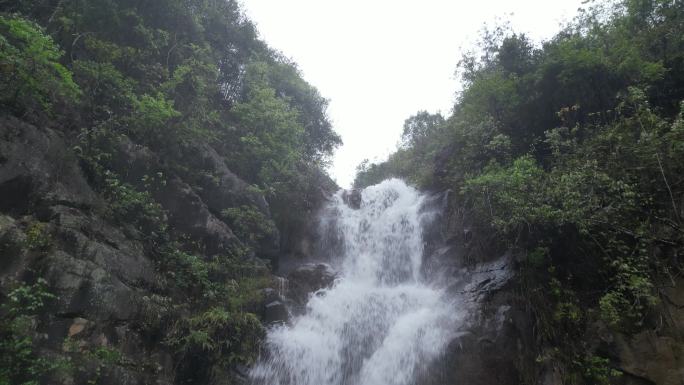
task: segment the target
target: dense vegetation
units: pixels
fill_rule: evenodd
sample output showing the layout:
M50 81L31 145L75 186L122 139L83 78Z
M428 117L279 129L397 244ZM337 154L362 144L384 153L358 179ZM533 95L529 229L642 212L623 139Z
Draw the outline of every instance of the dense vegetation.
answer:
M597 351L593 332L600 324L626 334L648 329L666 333L671 322L666 309L673 304L666 291L681 280L684 245L684 56L684 2L661 0L627 0L619 2L593 3L552 39L537 47L523 34L516 34L503 27L484 33L480 50L464 57L459 68L464 87L448 119L422 111L406 121L401 147L384 163L360 165L355 185L360 188L390 176L403 176L423 188L453 191L450 211L453 218L469 218L476 234L494 234L498 250L512 250L521 256L521 296L536 319L537 362L564 363L567 383L608 384L620 373L610 369L606 352Z
M259 40L254 27L233 0L163 0L159 1L99 0L21 0L0 2L0 115L58 131L72 147L70 156L75 156L91 187L102 197L105 205L95 212L144 242L146 255L153 256L160 281L155 295L149 298L149 320L140 320L139 328L175 352L176 383L202 381L210 365L218 363L229 367L253 360L262 328L253 308L261 289L269 285L270 275L263 260L274 257L263 251L262 243L280 229L284 237L303 223L315 204L322 185L333 185L322 170L333 150L341 143L326 115L327 100L302 79L295 65ZM47 362L34 350L33 331L40 328L39 309L52 298L38 270L9 285L3 284L0 335L0 384L33 384L44 375L60 370L82 371L78 364L88 360L120 365L118 352L71 349L67 340L63 351L73 353L71 362ZM156 197L175 176L185 179L198 191L218 179L197 157L197 153L207 146L220 155L228 168L246 182L257 197L263 195L269 203L266 209L247 199L217 213L239 239L231 248L208 253L208 246L168 225L168 213ZM122 149L131 143L152 152L164 168L134 180L122 159ZM27 229L25 237L44 244L27 244L22 253L52 253L47 225L38 225ZM94 384L99 378L85 378Z

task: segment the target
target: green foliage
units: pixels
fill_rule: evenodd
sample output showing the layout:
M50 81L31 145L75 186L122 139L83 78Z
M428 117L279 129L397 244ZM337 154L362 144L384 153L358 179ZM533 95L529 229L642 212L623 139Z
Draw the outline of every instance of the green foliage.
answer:
M2 4L0 11L17 12L46 24L57 44L66 48L75 80L84 92L79 108L83 126L127 133L136 141L170 156L165 157L177 167L187 163L178 158L179 148L204 141L217 143L223 155L231 160L231 167L237 174L271 193L271 198L287 200L309 188L308 169L321 168L341 141L332 129L326 113L327 101L310 85L303 80L295 65L272 51L257 39L254 28L241 12L236 1L205 2L189 5L172 0L161 1L154 7L131 3L117 3L106 0L87 2L80 0L55 6L24 3ZM54 9L50 16L42 13L47 9Z
M166 255L162 262L171 282L187 296L194 299L191 315L179 318L167 333L165 343L177 350L181 357L202 352L207 355L212 362L227 366L239 363L248 364L254 361L264 331L257 316L251 312L261 300L261 290L273 284L264 266L237 256L221 256L205 259L176 250Z
M240 278L232 281L231 289L228 302L229 308L233 311L243 311L247 309L255 309L255 305L262 301L262 290L273 285L273 281L271 277L261 274L263 275L249 276L243 276Z
M29 250L38 251L43 253L48 251L52 244L52 239L48 232L47 227L45 223L37 222L33 222L27 227L26 232L26 237L24 243L24 247Z
M179 250L174 250L169 252L164 256L163 265L163 269L166 270L169 277L179 289L186 291L191 290L189 293L203 293L203 295L213 295L210 292L210 287L212 283L209 278L210 265L199 256L183 252Z
M263 239L273 235L276 230L274 222L260 211L257 207L244 205L238 207L230 208L223 210L222 214L227 220L238 237L245 242L253 246Z
M195 57L190 57L182 64L175 68L170 77L161 86L164 91L173 102L174 108L178 110L177 116L168 116L175 121L173 128L181 141L185 143L200 139L215 140L219 135L218 131L222 124L222 119L220 106L216 106L215 96L216 92L214 80L218 77L217 69L214 65L199 60ZM206 52L198 47L192 47L198 56L206 56ZM167 128L162 138L171 134Z
M78 97L80 92L78 86L73 82L71 72L59 63L62 53L51 37L45 34L39 26L21 17L0 16L0 104L10 108L13 112L19 115L51 113L53 104L58 103L73 103Z
M297 161L302 155L302 149L301 145L304 134L303 128L299 123L299 112L290 106L287 100L276 96L276 90L270 87L261 74L266 68L266 63L254 63L248 69L248 79L255 78L249 86L249 93L246 102L237 103L232 110L240 128L240 145L241 150L236 161L240 165L240 169L246 171L251 177L247 179L252 182L260 182L263 187L275 189L292 178L295 172Z
M115 365L125 365L127 363L122 352L113 347L105 346L91 346L84 342L72 337L67 337L62 345L62 351L68 354L70 360L69 371L70 376L80 378L86 383L90 385L95 385L101 382L103 369L104 370Z
M403 177L414 183L421 185L430 185L432 178L426 166L435 156L438 149L431 139L442 134L445 126L445 121L440 113L431 114L426 111L421 111L405 120L400 147L386 162L378 164L370 164L367 159L357 166L357 175L354 182L355 188L362 188L374 184L391 177Z
M161 238L166 231L167 226L166 219L166 215L161 205L154 200L149 191L139 191L129 184L121 182L118 176L111 171L107 170L104 175L105 183L103 194L109 200L108 211L110 216L114 219L123 223L130 223L139 231L153 239Z
M608 325L617 328L629 329L642 326L647 312L657 304L658 300L655 294L652 281L643 266L639 266L634 263L616 260L614 266L618 272L614 281L616 286L602 296L599 301L600 316Z
M101 361L105 364L113 364L120 363L122 359L122 355L120 351L104 346L98 346L92 353L94 357Z
M535 267L541 267L545 265L548 259L550 250L546 247L540 246L542 247L537 247L532 250L528 251L526 262Z
M232 145L229 157L244 179L259 187L269 200L271 211L279 228L286 226L296 229L312 210L321 184L328 184L321 169L336 146L342 142L332 130L325 111L328 103L319 96L316 90L302 81L294 66L280 58L268 60L254 60L246 67L243 98L233 105L230 115L236 127L226 133L239 138L239 142Z
M83 96L81 100L81 108L87 120L92 122L95 126L107 122L120 120L131 113L135 99L134 88L136 83L118 70L112 63L87 60L77 60L72 63L74 79L83 91Z
M368 159L364 159L356 168L356 176L353 184L354 188L364 188L372 185L377 184L386 179L396 176L392 170L392 164L388 162L378 164L370 163Z
M586 383L598 385L609 385L613 384L615 380L622 376L622 372L618 370L611 368L609 359L594 355L588 355L581 358L573 360L574 365L578 370Z
M203 382L195 364L207 365L207 374L212 364L248 362L256 351L255 337L261 332L254 314L263 288L271 284L266 265L250 258L262 240L276 236L275 224L286 231L300 231L320 200L321 187L332 184L323 169L340 141L327 116L327 101L303 79L296 66L261 42L236 0L198 1L159 0L154 3L102 0L0 2L0 105L22 119L59 130L67 143L71 143L89 183L101 198L93 208L130 237L144 241L144 252L155 260L160 281L144 305L149 311L141 323L151 333L167 333L179 349L175 365L179 382ZM207 245L195 234L185 234L169 226L164 208L155 199L168 192L166 180L184 180L204 200L203 189L195 184L198 178L207 178L222 189L218 162L225 162L225 166L267 197L272 218L251 205L230 208L221 213L239 238L225 255L206 255ZM145 152L159 160L157 168L143 173L129 169L133 155ZM29 229L27 248L46 253L50 248L37 227ZM118 363L104 357L91 357L99 374L103 366ZM50 124L48 110L61 119L58 125ZM214 157L208 165L205 156Z
M535 225L543 226L547 224L556 222L559 215L548 200L548 195L545 190L544 172L529 155L515 160L510 167L503 168L497 164L493 164L484 169L482 174L474 178L466 180L462 193L473 198L481 215L489 215L494 228L507 234L513 234L518 231L524 226L529 227Z
M174 327L173 333L167 337L166 343L184 353L202 351L216 357L220 364L226 366L238 363L245 364L253 363L256 358L258 344L264 333L263 327L256 316L252 313L234 312L218 307L213 307L200 314L180 321Z
M130 118L130 126L132 127L133 135L141 138L144 143L153 143L164 140L166 136L175 134L170 130L171 120L182 115L173 108L173 102L167 100L161 92L154 96L147 95L143 95L139 98L135 98L133 102L133 112Z
M584 351L568 355L564 354L560 349L556 348L539 357L535 360L539 363L545 362L550 363L562 362L567 363L568 374L566 372L563 378L564 383L574 384L610 385L619 381L623 373L619 370L615 369L610 359Z
M298 144L303 160L308 163L319 164L325 164L335 148L341 144L341 139L333 130L327 116L327 100L321 97L317 90L302 80L301 76L295 64L277 55L273 60L261 60L251 63L247 70L245 85L245 92L248 97L254 92L265 87L271 88L280 99L288 104L290 108L297 111L297 124L303 132L303 136Z
M48 300L56 297L47 290L47 282L43 279L38 279L37 282L31 285L25 284L19 284L7 294L7 301L2 304L3 315L11 317L34 315L43 307Z
M556 278L551 278L548 284L551 296L555 305L553 312L553 319L555 323L555 326L564 326L566 330L569 329L571 330L578 326L582 320L583 315L575 292L564 285L561 281ZM555 272L555 268L551 267L548 272L552 274Z
M210 257L204 257L174 249L170 249L165 251L158 262L160 269L166 274L169 286L179 290L184 299L193 299L197 305L205 304L209 305L219 303L233 311L239 312L251 308L261 300L261 290L269 286L271 282L266 267L256 261L250 261L244 257L245 251L238 251L235 256L221 255Z
M84 129L79 136L79 144L73 148L91 184L106 200L105 214L112 220L118 223L131 225L135 230L143 234L151 244L161 245L166 240L168 227L166 213L162 207L152 196L152 190L157 184L164 185L165 181L163 174L154 176L144 176L141 181L146 189L142 190L138 189L129 183L124 182L116 172L112 171L115 167L114 160L117 150L125 136L108 129L111 123L103 122L101 126L93 129Z
M47 291L47 281L40 279L33 284L17 284L4 298L0 307L0 385L37 385L40 379L47 374L66 368L65 361L50 359L39 355L35 346L35 340L37 321L37 316L47 302L56 297Z

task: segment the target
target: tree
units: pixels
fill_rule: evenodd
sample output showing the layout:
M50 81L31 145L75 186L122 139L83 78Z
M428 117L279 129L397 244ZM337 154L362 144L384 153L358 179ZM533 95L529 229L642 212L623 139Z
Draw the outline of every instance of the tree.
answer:
M419 111L417 114L405 120L401 140L401 145L404 147L414 147L421 146L426 140L432 134L443 125L445 121L441 113L431 114L426 111Z
M36 114L42 116L51 114L53 105L58 103L63 104L72 103L76 101L80 93L79 87L74 82L70 71L58 62L62 54L50 36L46 35L40 27L30 21L17 17L0 16L0 75L0 104L18 115L30 116Z

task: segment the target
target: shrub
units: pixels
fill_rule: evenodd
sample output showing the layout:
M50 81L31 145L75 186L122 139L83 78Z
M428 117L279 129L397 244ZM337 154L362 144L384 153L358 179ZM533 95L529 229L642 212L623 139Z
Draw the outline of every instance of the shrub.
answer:
M48 374L65 368L68 364L62 360L55 360L39 355L35 347L35 331L37 324L37 316L47 302L56 297L47 290L47 281L39 279L33 284L17 284L7 295L0 306L0 385L37 385L42 377Z
M27 227L26 232L26 237L24 243L24 247L29 250L42 252L43 253L47 251L51 247L52 243L52 238L51 238L45 223L37 222L33 222Z
M109 200L108 210L110 215L115 219L123 223L132 223L140 231L152 240L157 240L164 237L167 229L166 214L161 205L154 200L149 191L139 191L129 184L121 182L115 173L107 170L105 173L105 186L104 195Z
M242 206L225 209L221 213L227 220L229 224L237 236L244 242L251 246L255 246L260 241L268 237L273 235L276 230L275 223L257 208L253 206L243 205Z
M180 352L204 351L210 354L212 358L222 365L243 364L251 364L255 359L259 340L263 337L264 331L258 318L253 313L233 312L221 307L213 307L195 316L185 319L179 320L166 340L167 344L174 347Z
M507 168L494 163L487 167L481 175L467 180L462 190L466 198L471 200L478 211L483 217L491 219L491 223L494 228L506 234L514 234L523 227L529 228L547 224L554 224L558 221L559 213L548 196L545 181L545 173L530 156L524 156L517 159Z

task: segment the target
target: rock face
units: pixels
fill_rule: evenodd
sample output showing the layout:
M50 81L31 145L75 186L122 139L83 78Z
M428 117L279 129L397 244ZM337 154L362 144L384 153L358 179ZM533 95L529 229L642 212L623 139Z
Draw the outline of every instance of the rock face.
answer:
M287 297L294 302L294 306L299 312L305 306L310 295L321 289L330 287L334 282L336 275L331 266L325 263L307 263L300 266L289 274L287 278Z
M221 217L222 210L229 207L251 206L257 208L265 218L271 218L271 210L263 195L257 192L230 170L226 165L225 159L219 155L215 149L206 144L197 143L187 149L187 158L196 160L193 169L212 170L211 175L191 175L187 173L182 176L186 179L190 180L197 184L199 188L194 189L208 211L217 217ZM271 232L258 242L256 253L261 257L276 262L280 252L280 235L275 226Z
M123 367L106 368L103 383L122 384L171 383L173 374L171 353L145 343L145 337L135 330L145 311L145 298L149 298L156 279L153 263L145 254L143 244L106 221L97 214L103 204L88 185L66 143L55 130L44 130L12 120L0 121L0 153L5 160L0 166L0 194L3 198L0 216L0 249L4 257L0 274L0 289L6 290L13 281L38 273L47 280L50 292L56 296L43 316L45 321L43 349L62 353L64 342L68 337L79 341L80 346L116 347L127 354L126 358L133 364ZM50 238L49 250L34 250L26 248L26 230L37 223L45 224L43 237Z
M624 384L653 384L674 385L684 383L684 355L681 351L682 341L668 336L661 336L654 331L646 331L633 336L617 335L613 337L614 345L620 369L624 374Z
M514 253L493 248L487 234L477 230L463 212L455 211L459 214L441 218L425 232L426 246L425 274L432 279L449 285L448 292L468 295L463 309L468 315L463 327L454 331L455 336L444 355L421 376L418 384L435 385L441 384L506 385L532 384L543 385L567 385L567 369L552 360L540 362L540 358L550 353L551 348L542 345L536 335L534 317L523 294L518 258ZM663 315L659 328L632 334L617 332L594 320L587 328L586 335L576 337L590 344L589 348L609 359L609 367L622 374L609 382L618 385L663 385L684 384L684 278L674 278L673 285L660 292L663 300L657 312ZM443 204L441 199L448 198L448 193L434 195L427 204Z
M263 297L263 306L262 313L264 322L268 325L286 323L291 320L293 315L299 315L303 313L309 298L319 290L329 288L334 284L337 274L330 265L323 263L304 263L293 268L286 278L279 277L275 277L277 282L277 289L269 288L262 293Z
M56 296L42 311L36 332L38 347L47 357L96 350L118 352L117 363L103 366L94 361L85 360L75 377L58 380L65 383L83 384L97 376L99 384L143 385L179 383L177 353L164 342L165 335L158 334L174 321L167 316L163 281L144 236L134 227L114 223L106 216L106 201L91 188L67 139L58 131L33 126L12 118L0 118L0 261L0 298L18 282L40 276L47 281L48 291ZM163 175L164 182L149 189L167 214L171 235L188 244L203 244L203 255L208 257L225 252L240 242L221 215L223 209L247 205L255 207L267 218L272 217L266 200L227 168L224 160L208 145L195 145L193 158L212 178L181 172L171 173L158 156L148 149L123 139L113 151L112 164L125 182L142 188L147 175ZM211 367L203 378L206 384L232 384L240 381L241 375L234 369ZM261 239L253 253L263 259L277 258L279 251L279 233L275 231ZM266 318L273 321L286 318L286 310L275 298L265 304Z
M267 324L282 323L286 322L289 318L289 312L287 306L284 301L280 300L275 300L265 305L265 311L264 320Z
M476 263L468 261L463 247L448 246L438 250L429 257L427 270L437 278L451 283L447 292L454 296L465 296L465 300L458 312L466 313L465 321L459 330L454 331L455 337L449 344L443 356L428 369L419 383L427 385L450 384L459 384L488 385L492 384L511 385L520 384L521 373L520 368L524 364L527 353L524 347L532 345L530 316L518 305L515 293L516 278L514 273L515 263L511 255L505 254L500 257ZM464 277L457 280L449 280L449 276Z
M635 334L627 334L611 331L600 323L594 324L592 330L598 343L598 349L607 352L621 373L620 384L629 385L648 385L652 384L665 385L684 384L684 352L682 348L684 342L684 278L675 278L673 287L665 287L661 294L663 301L660 305L659 313L665 315L657 329L641 331Z
M31 125L9 118L0 119L0 197L0 211L17 217L48 205L63 203L82 208L94 206L97 198L81 175L75 157L68 148L64 140L57 132L50 130L42 131Z
M473 231L473 225L467 215L446 215L451 192L447 191L430 195L425 204L440 207L443 214L424 230L425 247L424 274L430 279L448 287L447 294L456 297L464 296L464 301L459 310L466 317L459 329L454 331L454 337L443 356L422 373L418 383L422 385L455 384L491 385L512 385L536 383L525 377L534 347L534 343L531 317L518 295L519 278L515 255L504 249L497 249L485 233Z
M342 197L344 202L351 208L355 209L359 209L362 201L361 191L357 189L353 189L351 190L344 190Z

